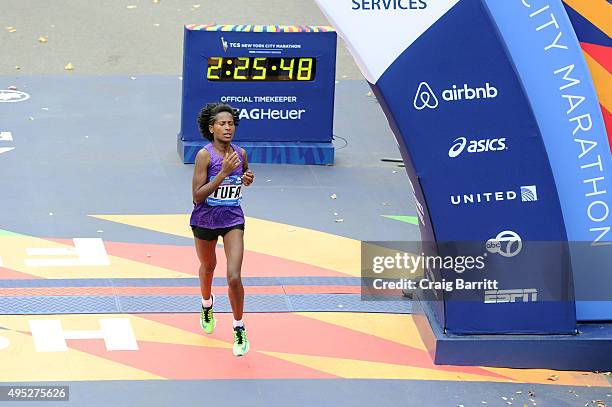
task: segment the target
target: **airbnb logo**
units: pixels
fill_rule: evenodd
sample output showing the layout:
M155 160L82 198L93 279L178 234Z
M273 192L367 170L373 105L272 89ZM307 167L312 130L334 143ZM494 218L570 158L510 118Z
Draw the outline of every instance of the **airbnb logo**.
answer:
M421 82L416 93L414 100L414 105L415 109L419 110L423 110L425 108L435 109L439 103L437 98L430 86L427 82Z
M451 88L443 90L440 95L443 101L448 102L470 101L484 99L495 99L499 93L497 88L486 82L484 87L471 87L467 84L459 86L453 84ZM416 110L422 110L426 108L433 109L437 108L439 104L439 100L435 93L427 82L421 82L418 87L414 100L413 105Z

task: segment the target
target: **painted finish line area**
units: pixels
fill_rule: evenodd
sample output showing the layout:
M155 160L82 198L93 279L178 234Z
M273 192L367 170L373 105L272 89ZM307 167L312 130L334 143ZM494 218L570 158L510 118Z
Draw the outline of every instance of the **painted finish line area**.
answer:
M153 312L157 313L198 312L200 305L200 295L198 279L136 279L110 280L102 279L80 280L0 280L0 309L2 314L31 314L138 313ZM396 301L361 301L359 278L284 278L246 277L243 282L245 289L245 312L304 312L308 311L329 312L364 312L411 313L411 301L400 298ZM216 295L216 312L231 312L224 280L215 282L213 291ZM328 284L317 284L318 279Z
M262 397L258 405L277 405L295 399L301 404L340 405L360 394L362 405L403 405L408 400L431 400L430 405L497 405L505 397L516 405L531 404L528 391L535 391L538 406L606 399L611 387L606 376L588 372L563 372L541 369L514 369L435 365L416 326L420 322L409 301L361 301L361 241L418 240L417 213L406 175L398 165L381 159L398 157L398 151L383 114L362 81L340 81L336 88L335 122L338 132L335 166L251 165L258 180L244 192L245 248L242 274L246 295L246 324L252 349L244 359L232 356L232 318L228 307L224 248L219 243L213 291L218 294L216 332L206 336L199 325L198 261L189 224L192 166L182 164L176 152L180 82L177 77L80 77L48 79L44 77L4 78L4 85L13 84L31 97L21 102L0 104L0 168L11 177L0 177L0 383L64 383L71 387L71 402L57 405L168 405L174 402L195 405L207 390L211 403L239 405L254 393Z

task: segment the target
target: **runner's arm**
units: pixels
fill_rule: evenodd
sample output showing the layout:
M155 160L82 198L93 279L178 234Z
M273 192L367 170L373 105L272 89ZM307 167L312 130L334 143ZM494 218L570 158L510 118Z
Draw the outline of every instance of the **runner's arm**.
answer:
M210 162L210 153L205 149L201 149L198 153L196 157L192 185L192 192L193 202L197 204L203 202L209 195L213 193L222 182L225 177L221 172L211 182L207 182L207 169Z
M244 186L248 186L252 184L254 180L254 175L252 171L248 168L248 163L246 151L242 148L243 168L243 178L242 176L243 184Z

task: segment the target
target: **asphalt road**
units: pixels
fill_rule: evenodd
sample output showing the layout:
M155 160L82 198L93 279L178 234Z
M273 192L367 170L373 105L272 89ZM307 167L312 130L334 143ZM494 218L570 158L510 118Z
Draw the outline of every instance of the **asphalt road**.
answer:
M130 75L147 74L180 75L182 71L183 29L184 24L274 24L297 25L328 25L327 21L313 0L240 0L223 1L201 0L105 0L94 1L77 0L3 0L0 4L0 75L82 74L89 75L123 74ZM338 48L337 79L362 79L361 75L343 42L339 39ZM70 62L75 69L67 72L64 68ZM48 42L39 42L41 35Z

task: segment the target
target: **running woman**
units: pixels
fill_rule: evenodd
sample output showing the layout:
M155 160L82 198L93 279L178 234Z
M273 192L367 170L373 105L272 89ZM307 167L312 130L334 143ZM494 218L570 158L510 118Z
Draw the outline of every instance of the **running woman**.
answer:
M211 289L214 272L217 263L215 251L218 237L222 236L227 263L227 272L228 292L233 314L234 355L241 356L248 352L249 344L243 320L244 290L241 279L241 270L244 247L243 240L245 221L241 205L241 187L251 185L255 177L248 167L246 154L243 149L231 143L239 118L237 110L226 104L212 103L205 106L199 114L198 121L201 134L211 142L199 151L196 157L192 186L194 208L191 216L190 223L195 239L195 248L200 262L199 273L202 302L200 321L201 326L206 333L210 334L214 332L216 321L213 313L214 299Z

